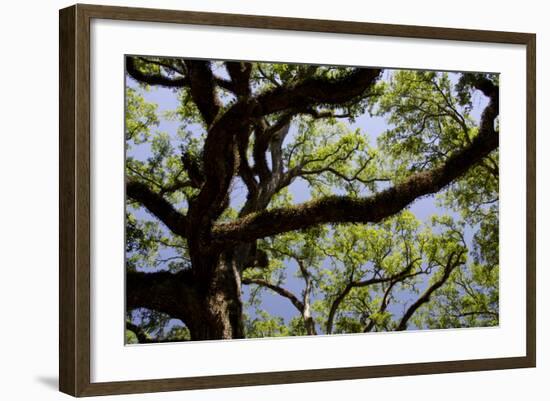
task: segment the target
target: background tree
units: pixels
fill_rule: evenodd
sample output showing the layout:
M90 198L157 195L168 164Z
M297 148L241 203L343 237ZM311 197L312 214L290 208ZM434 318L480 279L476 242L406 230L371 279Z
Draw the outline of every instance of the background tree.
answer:
M180 104L169 116L180 124L176 138L157 129L159 118L155 105L146 102L134 84L127 87L126 135L127 151L127 342L139 342L237 338L261 336L404 330L408 328L480 326L498 324L498 77L487 74L454 74L344 67L209 61L150 57L126 57L127 74L145 90L154 85L172 89ZM440 204L456 214L452 217L442 215L424 223L406 209L418 198L438 193ZM261 293L268 291L289 301L297 311L290 323L259 308ZM366 113L386 118L389 128L371 145L364 130L351 128L353 121ZM299 294L285 287L289 262L297 265L297 277L303 284ZM297 182L309 190L309 200L296 204L289 188ZM243 285L250 292L249 305L243 306ZM175 318L184 323L183 327L171 324Z

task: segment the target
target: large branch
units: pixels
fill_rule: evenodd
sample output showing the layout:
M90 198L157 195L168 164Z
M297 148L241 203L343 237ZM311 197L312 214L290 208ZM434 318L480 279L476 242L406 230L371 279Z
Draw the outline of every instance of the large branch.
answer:
M228 72L231 78L232 84L232 88L234 93L241 97L247 97L251 94L250 81L250 77L252 69L252 64L247 62L226 62L225 65Z
M273 173L269 169L266 157L266 153L273 138L275 136L280 132L286 130L294 115L294 113L285 113L275 122L271 125L268 125L266 121L262 119L259 122L255 130L255 140L253 149L254 169L264 183L266 183L273 177Z
M239 160L235 137L244 131L249 132L248 120L244 117L247 115L249 104L241 102L237 102L220 116L210 127L204 146L202 156L202 163L204 175L204 182L199 193L190 206L188 215L193 226L205 233L209 231L213 223L220 215L226 207L229 201L228 194L229 188L233 178L237 173Z
M360 68L355 70L345 77L338 79L330 79L318 77L307 78L291 86L280 86L258 96L257 100L260 107L256 111L256 115L265 115L287 110L292 110L305 111L310 110L312 106L320 104L329 105L340 105L357 99L364 95L367 91L378 79L382 70L380 69L372 69Z
M245 242L290 231L308 228L319 224L352 222L359 223L376 223L399 212L420 197L437 192L465 173L469 168L477 163L498 146L498 135L494 133L481 133L470 146L454 154L441 166L428 171L416 173L402 183L381 192L371 197L361 198L355 198L343 196L329 196L299 205L285 208L278 208L250 215L230 223L220 224L214 228L213 241L224 242Z
M151 190L147 185L137 181L129 181L126 185L126 192L128 197L139 203L155 216L171 230L175 234L185 237L187 236L187 220L185 216L174 208L171 203L159 194Z
M190 82L185 71L180 68L177 67L159 59L154 60L143 57L127 56L126 61L126 68L129 75L139 82L151 85L162 86L170 88L180 88L189 86ZM159 73L145 72L139 69L135 62L138 58L141 62L158 66L178 74L181 76L175 77L164 75L160 72ZM233 82L214 75L213 79L216 85L229 91L236 92ZM183 59L177 61L183 62Z
M194 102L201 114L207 126L210 126L216 117L219 111L221 106L215 91L216 81L211 69L210 62L199 60L186 60L185 63L187 67L190 81L190 92Z
M256 195L258 188L258 183L255 178L254 173L249 163L248 158L248 149L250 136L247 131L243 133L245 134L239 136L237 145L238 149L239 159L239 174L246 186L248 191L247 196L248 198L253 197Z
M126 275L126 307L127 311L141 307L165 313L172 317L185 321L189 315L189 311L197 301L193 291L192 278L190 272L184 270L174 274L169 272L156 272L152 273L136 272L128 272Z

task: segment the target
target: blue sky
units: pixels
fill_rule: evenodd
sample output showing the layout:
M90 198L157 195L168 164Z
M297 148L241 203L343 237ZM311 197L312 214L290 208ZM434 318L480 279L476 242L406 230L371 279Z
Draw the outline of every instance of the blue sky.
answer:
M165 113L176 109L179 104L177 94L173 91L165 88L153 87L146 91L139 87L133 79L127 77L127 85L137 89L142 94L146 101L157 105L160 123L156 130L167 133L172 137L177 149L178 138L176 134L181 123L163 117ZM261 297L262 301L261 308L273 315L282 317L287 321L298 314L296 309L287 299L273 293L268 290L264 290ZM388 125L383 117L373 117L366 113L349 126L353 129L359 128L363 134L368 136L371 144L375 145L378 136L388 129ZM449 215L459 217L452 211L438 206L435 196L429 196L415 201L408 209L413 212L420 221L427 221L433 215ZM287 269L286 280L284 287L299 296L303 288L303 283L301 279L296 277L297 267L294 261L286 264ZM296 180L289 188L296 203L300 203L309 199L309 191L304 181ZM150 148L148 144L142 144L131 149L128 154L137 159L144 160L149 156ZM237 184L231 198L232 207L243 203L246 194L242 185ZM474 107L471 113L473 118L478 120L481 112L487 103L483 96L475 96L474 101ZM150 220L151 217L145 211L136 211L136 217ZM466 240L470 242L474 229L466 226L465 234ZM248 287L244 286L243 291L244 300L248 300L250 292ZM190 128L193 134L198 134L199 126ZM400 297L412 299L411 294L401 293ZM451 80L456 82L457 74L450 74ZM384 79L388 78L390 71L386 70ZM249 311L250 315L254 316L253 311ZM170 256L169 252L162 256Z

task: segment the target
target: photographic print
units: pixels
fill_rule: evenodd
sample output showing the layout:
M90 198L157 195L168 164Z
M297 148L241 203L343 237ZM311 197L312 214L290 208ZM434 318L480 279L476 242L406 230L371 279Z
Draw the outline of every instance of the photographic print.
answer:
M499 77L498 73L435 71L248 61L229 61L131 55L125 56L125 214L126 293L125 344L351 334L416 330L481 328L499 326Z

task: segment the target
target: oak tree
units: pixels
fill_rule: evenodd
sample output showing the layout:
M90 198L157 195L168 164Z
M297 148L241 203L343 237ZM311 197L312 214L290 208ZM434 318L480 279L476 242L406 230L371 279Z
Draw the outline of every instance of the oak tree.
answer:
M126 94L126 256L127 342L221 339L283 335L307 335L432 328L485 326L498 324L498 129L499 95L498 76L493 74L385 70L373 68L195 60L190 59L128 56L126 60L127 83ZM177 133L158 130L160 119L157 105L146 101L142 92L160 87L169 90L178 100L178 107L162 117L180 125ZM261 309L261 297L266 291L282 298L295 308L295 317L288 322ZM408 210L413 201L436 194L439 206L450 213L422 221ZM386 120L386 129L373 142L368 135L369 127L355 123L365 115ZM299 292L286 287L290 265L296 266L295 279L302 283ZM305 202L294 201L292 187L299 184L309 195ZM177 318L184 326L166 324Z

